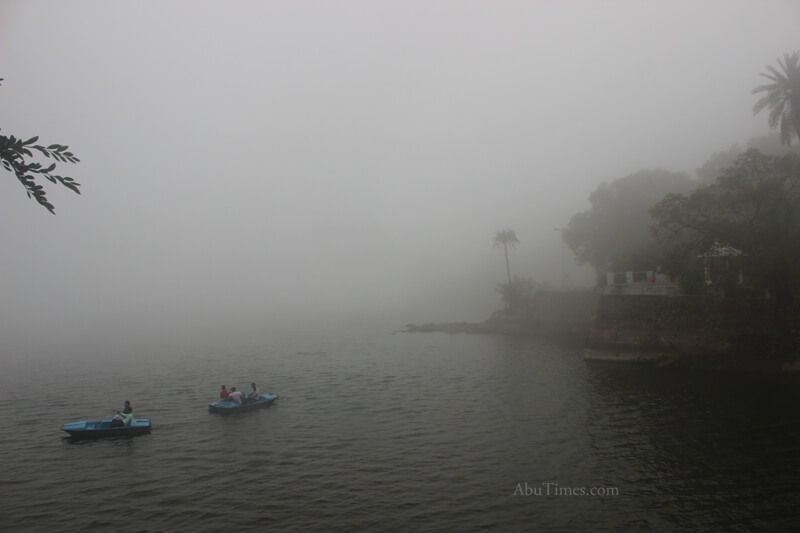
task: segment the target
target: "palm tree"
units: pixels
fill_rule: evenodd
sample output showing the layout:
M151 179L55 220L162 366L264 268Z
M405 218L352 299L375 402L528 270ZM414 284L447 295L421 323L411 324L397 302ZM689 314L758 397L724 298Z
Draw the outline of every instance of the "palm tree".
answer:
M766 67L769 72L761 74L773 82L769 84L760 86L752 90L752 95L761 92L767 92L754 106L753 111L755 115L766 107L770 112L768 121L770 128L774 129L780 125L781 139L783 144L790 145L791 135L796 134L800 139L800 52L795 51L793 54L785 53L782 61L778 57L778 64L783 72L771 66Z
M510 229L505 229L496 232L493 241L495 247L502 245L504 248L505 258L507 269L508 280L509 286L511 283L511 277L508 256L508 247L514 248L519 241L514 231Z

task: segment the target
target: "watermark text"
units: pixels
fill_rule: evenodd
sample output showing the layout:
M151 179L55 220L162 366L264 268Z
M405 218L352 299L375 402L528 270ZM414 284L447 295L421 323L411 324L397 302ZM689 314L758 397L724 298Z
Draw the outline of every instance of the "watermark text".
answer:
M560 485L556 482L544 482L537 485L532 485L526 482L516 484L513 493L514 496L561 496L574 497L578 496L601 497L616 497L620 495L619 487L593 487Z

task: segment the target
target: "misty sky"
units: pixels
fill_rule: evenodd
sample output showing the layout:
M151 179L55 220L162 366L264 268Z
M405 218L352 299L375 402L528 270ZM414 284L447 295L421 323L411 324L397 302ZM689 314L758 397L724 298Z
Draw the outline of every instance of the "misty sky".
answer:
M501 304L493 288L506 277L502 251L491 247L494 232L509 226L521 242L511 253L512 273L559 286L561 273L560 227L588 207L587 196L600 184L648 167L692 173L714 152L768 132L765 115L753 117L751 89L763 82L758 74L785 52L800 49L800 3L787 1L402 1L196 1L142 2L1 0L0 11L0 126L3 134L69 145L82 163L59 168L82 184L82 196L48 183L55 217L26 197L22 186L5 170L0 185L0 338L7 348L24 346L44 336L66 342L97 334L134 336L169 331L221 331L228 327L356 313L414 322L484 319ZM569 275L575 285L591 285L589 272L573 268L568 256Z

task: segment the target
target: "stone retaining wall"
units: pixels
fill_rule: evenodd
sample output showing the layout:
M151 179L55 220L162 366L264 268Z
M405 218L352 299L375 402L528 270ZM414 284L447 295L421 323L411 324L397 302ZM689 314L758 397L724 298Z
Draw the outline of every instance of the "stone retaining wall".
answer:
M669 362L702 356L718 358L745 356L756 364L775 365L776 342L787 338L778 334L795 330L789 323L779 328L773 300L761 299L722 299L710 296L604 296L599 299L595 314L590 324L585 354L585 359L602 360ZM796 311L787 315L796 325L798 316ZM790 343L796 345L796 333Z

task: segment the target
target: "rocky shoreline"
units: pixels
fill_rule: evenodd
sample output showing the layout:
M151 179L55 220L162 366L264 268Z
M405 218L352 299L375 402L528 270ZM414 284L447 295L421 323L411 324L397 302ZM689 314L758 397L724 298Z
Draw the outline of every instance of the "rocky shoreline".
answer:
M568 292L555 291L538 293L529 306L515 311L505 310L496 311L484 322L457 322L414 324L407 324L402 331L411 333L418 332L432 332L505 335L568 335L581 339L585 339L592 316L597 306L599 295L591 291L576 291Z
M486 322L482 323L454 322L456 323L430 323L422 325L412 324L407 324L401 332L412 333L422 332L426 333L431 332L442 332L451 334L462 333L492 333L487 327Z
M523 335L536 333L531 329L529 318L521 315L511 316L504 312L500 311L493 314L491 318L483 322L476 323L468 322L430 323L421 325L415 324L407 324L402 332L417 333L441 332L451 334L457 334L461 333L468 334L513 335Z
M585 343L584 358L588 361L642 363L664 366L765 373L782 372L800 373L800 352L796 338L789 349L775 350L776 328L771 301L726 300L711 297L639 296L603 296L550 293L540 295L534 307L516 312L497 311L486 321L477 323L463 322L407 324L403 333L431 332L525 336L556 335Z

